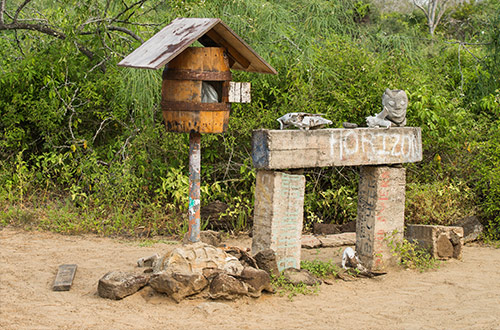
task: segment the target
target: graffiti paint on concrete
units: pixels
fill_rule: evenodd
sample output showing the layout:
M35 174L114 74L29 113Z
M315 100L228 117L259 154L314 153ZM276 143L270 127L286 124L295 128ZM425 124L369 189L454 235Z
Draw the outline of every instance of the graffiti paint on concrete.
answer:
M275 251L278 265L280 271L289 267L300 268L301 235L303 222L303 207L305 183L305 177L302 175L293 175L280 172L268 171L257 171L257 177L252 248L253 254L266 249L271 249Z
M380 158L401 158L405 161L397 161L402 162L406 161L410 162L420 157L422 152L420 140L412 131L404 131L392 129L379 129L371 130L353 129L351 130L332 130L330 136L330 157L346 161L349 159L361 159L374 160Z
M360 175L360 181L358 195L358 210L356 244L356 249L364 265L373 270L380 270L394 263L393 257L385 237L387 237L397 230L399 236L403 234L404 217L405 168L390 167L378 166L376 167L362 167Z
M273 224L272 241L277 258L278 268L280 271L289 267L300 268L301 231L302 231L303 214L304 184L303 176L299 175L290 175L282 172L281 176L280 199L281 209Z

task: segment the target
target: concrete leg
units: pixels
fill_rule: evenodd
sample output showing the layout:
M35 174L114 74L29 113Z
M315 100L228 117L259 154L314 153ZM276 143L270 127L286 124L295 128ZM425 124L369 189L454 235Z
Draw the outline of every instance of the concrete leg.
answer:
M383 238L396 232L391 239L396 240L402 240L404 231L405 187L405 169L401 168L382 166L363 166L361 169L358 196L358 211L356 229L356 250L359 257L364 266L373 271L381 271L396 264L398 259L392 255L388 242Z
M258 171L256 179L254 216L252 250L253 254L267 249L271 249L275 251L278 268L281 271L289 267L300 268L301 236L303 221L303 209L305 185L305 177L302 175L292 175L280 172L270 171Z

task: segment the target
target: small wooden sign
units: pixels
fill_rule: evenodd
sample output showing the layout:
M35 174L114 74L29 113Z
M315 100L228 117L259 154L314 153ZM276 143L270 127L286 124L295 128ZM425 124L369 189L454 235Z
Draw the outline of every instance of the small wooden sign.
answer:
M232 103L250 103L251 101L251 83L247 82L230 82L229 95L229 102Z
M76 272L77 266L76 264L64 264L59 266L58 272L55 279L53 286L53 291L69 291L72 285L74 277Z

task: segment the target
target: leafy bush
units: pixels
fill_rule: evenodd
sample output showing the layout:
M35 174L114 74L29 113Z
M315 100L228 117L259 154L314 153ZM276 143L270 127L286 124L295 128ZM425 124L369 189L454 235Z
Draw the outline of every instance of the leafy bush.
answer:
M446 225L452 225L458 220L466 216L475 215L476 211L476 197L473 191L463 181L451 182L443 181L438 181L428 184L419 184L411 183L407 184L406 202L405 217L407 223Z

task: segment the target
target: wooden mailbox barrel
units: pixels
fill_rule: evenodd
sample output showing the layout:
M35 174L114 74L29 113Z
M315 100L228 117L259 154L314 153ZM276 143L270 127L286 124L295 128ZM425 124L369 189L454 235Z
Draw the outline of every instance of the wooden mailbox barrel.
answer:
M229 83L232 79L228 60L224 48L214 47L189 47L167 64L163 74L161 107L167 131L174 132L221 133L226 132L229 119L230 105L228 101ZM219 103L202 103L202 88L203 82L210 84L217 91Z

